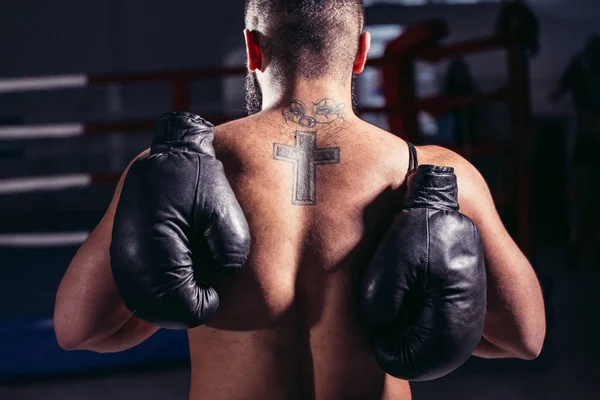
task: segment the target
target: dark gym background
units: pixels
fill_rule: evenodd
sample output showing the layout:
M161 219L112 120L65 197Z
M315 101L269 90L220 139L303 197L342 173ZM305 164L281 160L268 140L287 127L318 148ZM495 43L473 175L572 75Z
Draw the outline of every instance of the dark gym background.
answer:
M596 399L600 397L600 331L597 288L600 283L599 261L590 254L575 254L569 243L570 172L576 112L568 96L558 103L548 99L574 54L582 49L589 35L600 30L600 2L596 0L528 0L539 21L541 50L530 64L532 110L532 230L534 247L531 257L545 290L548 313L548 336L542 356L533 362L473 359L453 374L434 382L414 384L414 399ZM0 3L0 80L28 76L155 71L243 64L243 0L212 1L186 0L95 0L79 1L5 0ZM0 244L0 399L187 399L189 377L185 355L185 335L176 335L115 357L96 355L64 356L49 334L55 289L77 247L28 247ZM152 119L171 108L168 83L151 83L36 92L0 93L0 126ZM0 140L0 180L77 173L120 173L132 157L148 146L151 135L115 132L105 135L65 139ZM16 194L0 193L0 236L7 237L21 233L91 231L105 210L114 190L109 184L84 188ZM453 42L493 33L502 1L371 0L367 3L367 25L386 32L427 19L442 18L448 22ZM192 85L192 111L203 114L240 113L241 79L206 79ZM500 51L466 57L476 84L480 89L493 88L506 80L505 61ZM506 135L503 107L490 106L485 109L486 120L478 125L478 135ZM441 92L446 65L421 66L418 79L425 92ZM495 171L504 167L501 162L474 160L494 186ZM180 341L171 357L160 357L173 340ZM591 215L588 230L591 238L599 217Z

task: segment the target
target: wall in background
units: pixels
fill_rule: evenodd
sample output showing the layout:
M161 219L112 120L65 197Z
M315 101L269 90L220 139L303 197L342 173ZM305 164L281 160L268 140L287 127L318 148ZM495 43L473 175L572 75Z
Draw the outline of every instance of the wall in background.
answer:
M0 77L73 73L99 73L119 71L137 71L195 67L243 61L243 0L213 2L174 0L168 3L152 0L58 1L22 0L3 4L0 14L0 29L4 40L0 42ZM8 95L0 99L0 118L24 117L24 122L54 122L75 119L96 120L110 118L154 116L169 107L168 86L157 84L149 86L134 86L30 95ZM538 9L542 28L542 52L532 64L534 110L540 114L564 114L568 107L551 105L546 100L547 94L571 56L580 48L585 38L594 28L594 11L586 15L577 15L573 12L561 14L560 10L568 8L565 1L542 2L533 0L531 4ZM443 17L448 21L452 32L451 40L459 40L491 33L494 28L499 4L492 3L469 6L457 5L435 5L424 7L401 7L389 5L377 5L368 10L368 24L396 24L405 25L429 18ZM505 63L501 53L469 57L476 79L483 88L498 86L505 78ZM203 82L195 86L194 103L203 110L218 111L222 104L222 82Z

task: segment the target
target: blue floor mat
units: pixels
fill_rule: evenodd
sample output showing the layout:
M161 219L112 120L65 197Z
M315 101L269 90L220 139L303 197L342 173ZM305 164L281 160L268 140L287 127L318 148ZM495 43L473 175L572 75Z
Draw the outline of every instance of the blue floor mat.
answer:
M186 331L162 330L140 345L127 351L113 354L100 354L84 351L77 351L67 352L58 347L50 319L40 319L0 324L0 379L43 374L59 374L73 372L81 373L86 370L107 367L141 366L145 364L151 364L189 359L188 339Z
M186 331L161 330L148 340L135 348L125 352L107 355L81 351L67 352L58 347L52 327L52 318L55 295L62 276L77 249L76 247L57 247L55 248L23 249L0 248L0 270L1 274L0 307L0 378L7 378L19 375L72 372L80 372L89 368L143 365L149 363L184 360L189 357L188 343Z

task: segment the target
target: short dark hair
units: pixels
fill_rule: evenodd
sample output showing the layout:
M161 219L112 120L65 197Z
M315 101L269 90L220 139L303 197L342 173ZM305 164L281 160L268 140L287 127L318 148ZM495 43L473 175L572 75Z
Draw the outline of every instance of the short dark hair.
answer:
M259 42L265 56L269 61L269 66L276 77L286 79L299 76L310 79L318 78L327 75L340 79L351 78L352 67L358 48L359 38L364 26L364 0L246 0L245 11L245 24L247 29L257 32Z

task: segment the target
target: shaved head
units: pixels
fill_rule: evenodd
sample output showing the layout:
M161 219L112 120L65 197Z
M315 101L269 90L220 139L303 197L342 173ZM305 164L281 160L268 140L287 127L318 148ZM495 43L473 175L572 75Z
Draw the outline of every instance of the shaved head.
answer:
M362 0L246 0L245 15L246 28L257 33L260 45L271 73L280 83L295 77L314 79L327 76L333 79L351 81L353 63L358 49L359 38L364 26L364 6Z

